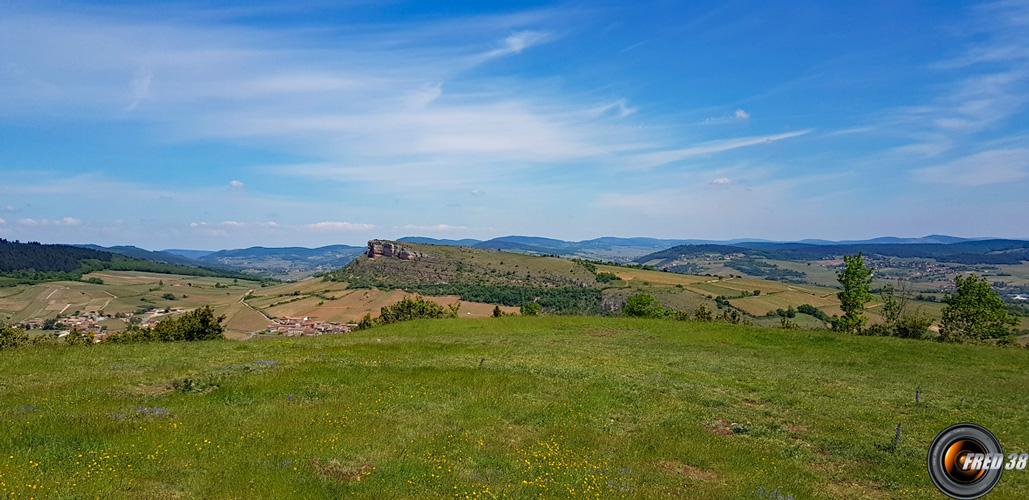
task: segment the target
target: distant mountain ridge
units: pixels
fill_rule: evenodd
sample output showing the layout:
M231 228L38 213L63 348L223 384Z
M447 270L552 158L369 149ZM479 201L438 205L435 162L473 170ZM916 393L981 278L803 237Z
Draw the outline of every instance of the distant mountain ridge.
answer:
M139 247L128 245L122 245L106 247L93 244L79 244L74 246L117 254L139 259L178 265L197 266L198 264L197 260L163 251L151 251Z
M747 243L735 245L681 245L638 257L635 262L663 267L667 267L689 258L707 255L740 255L779 260L817 260L861 253L891 257L934 259L938 261L965 264L1016 264L1029 260L1029 241L1021 240L989 239L980 240L962 239L952 243L859 243L830 245L805 243Z
M34 282L71 279L79 279L84 274L95 271L106 270L140 271L202 276L245 277L229 270L206 267L193 262L189 265L168 261L182 258L164 260L164 256L135 247L114 247L110 250L94 245L68 245L0 240L0 279L2 283Z
M330 245L316 248L298 247L255 247L216 251L197 258L197 262L282 278L301 278L320 272L335 270L348 264L363 252L365 247L342 245Z
M754 238L741 238L726 240L686 239L666 239L646 237L612 237L608 236L579 241L569 241L543 237L516 235L509 235L486 240L464 239L436 239L428 237L408 236L397 241L426 244L459 246L543 255L554 255L626 262L635 260L645 255L681 245L717 245L750 248L761 248L784 245L832 246L873 244L884 245L945 244L989 240L989 238L964 238L945 235L929 235L921 237L880 237L863 240L832 240L810 239L795 241L776 241Z

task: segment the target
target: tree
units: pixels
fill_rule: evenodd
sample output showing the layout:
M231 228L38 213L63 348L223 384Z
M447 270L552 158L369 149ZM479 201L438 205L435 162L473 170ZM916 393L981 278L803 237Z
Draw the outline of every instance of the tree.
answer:
M495 305L495 306L492 312L492 316L495 317L502 317L504 312L500 309L499 305Z
M898 296L896 288L893 285L887 284L882 289L880 293L883 301L882 312L883 317L887 325L894 325L901 319L904 314L907 304L907 294L903 292Z
M841 317L834 317L832 323L834 330L850 333L859 333L868 321L863 313L865 306L871 299L870 287L872 278L872 271L865 266L862 253L856 255L844 257L844 269L837 274L838 280L844 289L836 295L845 314Z
M947 304L944 309L941 322L941 340L954 342L969 341L978 341L1009 336L1013 334L1017 319L1010 314L1000 296L994 291L986 278L972 274L965 276L958 275L955 279L955 293L947 296L943 301Z
M702 304L694 311L693 318L698 321L713 321L714 317L712 311Z
M627 316L642 317L649 317L654 318L663 316L665 313L664 309L658 301L653 296L640 292L638 292L628 298L622 308L622 313Z
M366 313L357 326L357 329L362 330L372 328L375 324L373 319L370 313Z
M539 304L535 302L528 302L520 306L520 311L523 316L539 316L541 308Z

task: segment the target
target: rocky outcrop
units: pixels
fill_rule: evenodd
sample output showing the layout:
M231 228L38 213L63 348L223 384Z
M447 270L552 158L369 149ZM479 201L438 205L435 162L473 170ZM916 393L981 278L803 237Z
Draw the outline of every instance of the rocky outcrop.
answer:
M383 240L370 240L368 244L367 256L370 258L385 257L389 257L404 260L416 260L424 255L406 247L396 242Z

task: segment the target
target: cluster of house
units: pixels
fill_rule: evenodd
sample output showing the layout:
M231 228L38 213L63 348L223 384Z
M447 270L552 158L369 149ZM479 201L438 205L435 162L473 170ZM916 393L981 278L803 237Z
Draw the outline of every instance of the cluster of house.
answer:
M346 324L313 320L308 317L299 318L285 317L276 318L266 327L266 332L286 336L316 336L326 334L346 333L351 331L356 328L357 324Z
M121 318L131 322L133 318L138 318L138 325L143 328L151 328L160 321L170 316L188 311L184 308L176 307L175 308L153 309L140 314L122 313L111 315L96 311L77 312L70 316L64 317L60 316L53 320L48 320L41 318L31 319L20 322L17 326L26 330L53 329L57 330L57 337L62 338L74 331L93 335L96 341L100 341L109 334L107 327L101 323L110 319Z
M88 334L100 335L104 335L107 328L100 323L113 317L94 311L88 311L86 312L80 312L68 317L60 317L51 325L47 325L48 321L40 318L23 321L17 325L21 328L27 330L50 328L55 328L58 330L57 337L62 338L68 335L73 331L77 331Z

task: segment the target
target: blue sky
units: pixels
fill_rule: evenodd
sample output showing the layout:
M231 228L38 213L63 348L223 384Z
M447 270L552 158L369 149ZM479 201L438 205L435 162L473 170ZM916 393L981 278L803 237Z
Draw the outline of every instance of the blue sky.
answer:
M604 235L703 238L835 239L936 233L1029 238L1029 2L630 2L526 3L354 2L201 4L5 2L0 12L0 238L190 248L361 243L370 238L421 235L450 238L526 234L579 240Z

